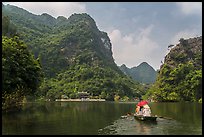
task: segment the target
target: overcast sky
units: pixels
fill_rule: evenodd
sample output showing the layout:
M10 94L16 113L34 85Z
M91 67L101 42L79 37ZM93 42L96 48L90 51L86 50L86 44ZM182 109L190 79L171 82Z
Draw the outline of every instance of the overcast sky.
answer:
M111 40L112 46L113 56L117 65L119 66L123 64L130 68L138 65L143 62L146 62L152 66L156 70L160 68L161 62L169 51L167 48L169 44L177 44L180 38L187 38L194 37L202 35L202 3L200 2L129 2L58 2L7 2L3 4L8 4L15 5L24 9L34 14L40 15L43 13L48 13L54 17L63 16L67 18L74 13L88 13L95 21L99 29L103 31L107 32Z

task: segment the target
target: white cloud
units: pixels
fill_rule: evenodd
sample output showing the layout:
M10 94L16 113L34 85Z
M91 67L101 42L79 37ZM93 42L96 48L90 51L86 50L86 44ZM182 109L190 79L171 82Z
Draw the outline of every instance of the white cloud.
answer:
M137 66L138 65L143 62L147 62L155 68L158 68L160 63L160 61L156 62L153 63L155 51L158 47L158 44L150 38L150 35L152 30L154 26L152 25L151 25L146 28L142 29L140 29L140 34L134 34L122 35L120 30L116 29L109 32L108 33L111 40L113 51L113 56L115 60L116 64L120 65L125 64L129 67Z
M43 13L47 13L51 15L56 18L56 17L60 16L64 16L68 18L71 14L76 13L81 13L86 12L86 5L84 3L76 2L7 2L4 4L8 4L17 6L29 11L30 12L34 14L41 15Z
M179 7L183 14L188 15L195 14L202 15L202 2L178 2L176 3L178 7Z

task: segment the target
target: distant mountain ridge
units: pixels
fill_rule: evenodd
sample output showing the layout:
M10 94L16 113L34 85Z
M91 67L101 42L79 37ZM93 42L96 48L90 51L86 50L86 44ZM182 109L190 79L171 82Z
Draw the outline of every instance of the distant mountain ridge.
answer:
M153 68L154 67L150 66L147 62L143 62L136 67L129 68L124 64L119 67L121 71L125 74L129 76L136 81L138 81L138 82L147 84L154 83L156 79L157 73Z

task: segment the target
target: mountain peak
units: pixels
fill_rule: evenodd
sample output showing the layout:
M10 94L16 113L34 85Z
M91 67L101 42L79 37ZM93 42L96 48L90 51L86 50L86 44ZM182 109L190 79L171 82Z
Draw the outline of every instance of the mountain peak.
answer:
M146 62L143 62L137 66L137 68L142 67L153 69L155 71L153 67L151 66Z
M40 15L40 16L42 20L43 21L50 25L55 25L57 20L55 20L57 19L52 16L46 13L44 13Z
M124 64L123 64L119 67L128 67Z
M59 16L58 15L57 20L64 21L66 21L68 19L63 16Z
M124 64L120 66L120 70L127 75L131 77L136 81L143 83L151 83L155 82L157 73L153 68L154 67L150 66L147 62L142 62L142 63L137 66L138 67L133 67L129 69L128 66L127 68L125 64Z
M42 13L41 16L44 16L54 18L52 16L46 13Z
M83 21L91 21L95 23L95 22L91 16L86 13L83 13L79 14L75 13L73 14L67 19L71 21L69 22L73 22L74 24L74 22Z
M74 17L80 17L93 20L93 19L89 14L85 13L74 13L68 18L70 19Z
M98 30L98 29L94 20L90 15L86 13L83 13L79 14L75 13L71 15L68 19L69 23L72 24L82 24L80 23L85 24L92 27L93 28Z
M146 62L143 62L139 65L150 65Z

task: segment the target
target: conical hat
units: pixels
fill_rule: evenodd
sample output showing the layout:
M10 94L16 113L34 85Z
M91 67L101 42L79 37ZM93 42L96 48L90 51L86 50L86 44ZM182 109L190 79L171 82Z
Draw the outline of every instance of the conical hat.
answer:
M150 108L147 104L142 107L146 108Z

